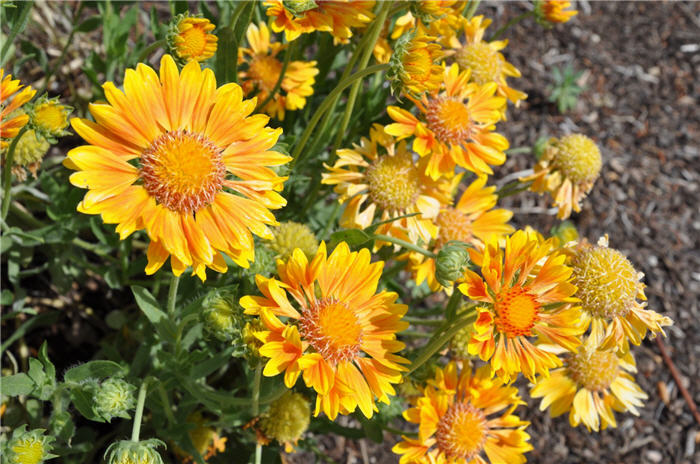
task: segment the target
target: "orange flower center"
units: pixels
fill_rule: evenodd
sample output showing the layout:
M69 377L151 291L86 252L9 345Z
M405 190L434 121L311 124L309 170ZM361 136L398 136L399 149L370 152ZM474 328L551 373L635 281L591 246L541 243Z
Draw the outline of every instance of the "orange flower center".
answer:
M451 405L438 424L436 434L437 447L451 459L462 459L469 461L482 450L489 430L483 411L474 407L470 403L461 402Z
M283 66L281 62L272 56L260 56L254 58L250 64L248 73L251 79L263 90L270 92L275 87Z
M539 319L539 311L541 307L534 296L519 286L516 286L503 291L496 297L495 309L497 316L495 323L498 330L509 338L521 336L531 336L533 326Z
M160 135L142 154L140 159L141 167L140 172L144 187L157 201L173 211L190 214L212 203L217 193L222 190L226 169L222 159L221 150L205 137L185 130L177 130Z
M600 391L609 387L619 374L619 363L617 355L611 351L603 351L594 349L588 350L582 347L579 352L569 358L566 362L569 376L580 385L590 391Z
M193 25L193 27L181 32L179 34L182 39L177 48L179 55L184 58L186 57L197 58L204 54L205 48L207 44L207 32L201 27L197 25Z
M367 170L366 175L370 198L382 209L388 211L395 211L404 210L415 204L420 192L419 172L412 160L410 155L405 156L397 155L380 156Z
M362 326L355 312L344 303L332 298L328 298L317 302L303 313L299 323L300 333L325 360L332 363L352 360L356 358L359 352L363 336Z
M497 82L502 73L502 60L497 50L493 48L486 42L478 42L471 44L467 44L458 51L456 55L456 60L463 69L471 69L471 79L478 84L484 84L490 82Z
M466 141L470 138L473 126L469 111L465 103L455 97L440 97L429 102L427 108L426 117L430 130L433 131L441 142L448 143L456 145Z
M436 224L439 228L439 230L436 242L436 247L440 248L449 241L456 240L471 243L475 240L472 233L472 219L460 211L451 207L449 207L442 210L436 219Z

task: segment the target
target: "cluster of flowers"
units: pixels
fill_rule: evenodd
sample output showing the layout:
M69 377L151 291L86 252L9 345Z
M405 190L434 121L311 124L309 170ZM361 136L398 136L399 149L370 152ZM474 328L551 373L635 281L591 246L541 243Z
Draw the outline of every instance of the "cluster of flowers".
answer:
M71 184L88 189L78 211L101 216L123 239L142 229L149 237L147 275L157 272L168 258L175 276L189 268L204 281L207 269L226 273L227 259L246 269L255 258L254 234L278 249L276 276L255 278L261 295L244 296L239 303L256 322L249 334L265 364L264 376L283 375L285 385L292 390L299 379L316 392L314 415L325 414L331 419L359 410L368 418L378 410L377 402L389 403L413 365L399 354L406 346L396 336L410 325L402 319L408 309L392 291L377 291L384 264L371 258L382 247L407 250L398 258L419 285L425 281L432 291L467 297L459 317L470 322L458 335L464 342L445 367L435 367L429 380L408 396L412 404L403 417L418 426L418 434L405 434L394 448L403 463L525 462L529 436L515 409L523 402L512 382L521 374L531 382L530 394L555 416L569 412L570 423L596 430L617 425L612 410L636 412L645 396L630 374L636 370L629 344L639 345L648 332L661 334L671 320L645 308L641 276L621 253L608 247L606 237L594 245L573 235L545 238L533 230L513 230L510 211L497 208L496 187L487 185L493 166L504 164L509 143L495 128L506 118L509 103L516 107L526 96L507 82L521 73L502 56L507 40L485 40L489 18L462 16L465 4L452 0L415 2L406 14L393 18L386 7L373 51L377 63L385 63L400 106L388 106L389 125L374 124L357 145L337 151L337 160L322 175L322 184L333 185L344 210L339 224L346 229L365 229L379 222L374 249L353 250L343 241L330 251L304 224L278 224L271 210L284 207L282 167L293 159L274 148L283 130L268 127L270 117L283 120L286 112L304 108L318 75L317 62L280 60L279 53L304 34L325 30L341 45L375 18L373 1L270 1L265 2L270 23L250 24L246 33L248 48L239 48L239 82L217 86L213 71L199 64L215 55L218 43L209 20L186 15L175 18L168 37L172 55L162 57L159 73L144 63L126 71L122 91L109 81L103 87L107 102L89 104L93 120L73 118L70 125L88 144L70 150L63 165L73 170ZM600 173L603 160L593 140L576 133L548 141L532 175L520 180L534 191L550 193L562 219L577 211ZM29 120L33 121L14 151L23 164L63 131L69 109L50 99L19 108L34 95L28 87L6 102L21 86L9 76L2 79L2 150ZM260 421L261 435L289 444L297 440L308 424L309 407L302 395L290 392L277 401ZM577 12L567 10L568 1L536 1L536 18L548 25L569 20ZM129 456L133 449L113 448L111 457ZM12 452L20 454L31 438L19 439ZM460 185L467 176L474 176L459 196ZM276 40L271 32L285 34L286 43ZM269 419L283 413L287 421ZM216 309L211 318L226 317Z

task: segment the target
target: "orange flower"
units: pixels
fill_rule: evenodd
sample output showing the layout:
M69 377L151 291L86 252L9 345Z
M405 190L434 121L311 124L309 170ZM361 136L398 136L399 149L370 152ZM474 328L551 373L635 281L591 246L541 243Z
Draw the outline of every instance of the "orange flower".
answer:
M278 260L278 273L281 280L256 275L257 286L264 296L245 296L239 301L246 314L259 315L267 329L256 335L263 343L259 353L269 359L262 373L267 376L274 376L284 372L285 386L292 388L302 373L306 385L317 392L315 416L322 411L333 420L338 413L349 414L358 407L368 418L376 411L375 398L388 404L390 395L396 394L391 384L400 382L404 363L409 361L394 354L404 348L404 344L396 339L396 333L407 328L408 324L400 320L407 310L406 305L396 304L397 294L392 292L376 292L384 262L370 263L370 253L366 248L352 253L347 244L342 241L328 257L324 242L311 262L300 249L296 249L289 261Z
M12 74L5 75L4 69L0 67L0 150L6 148L9 140L17 136L20 130L26 125L29 120L29 116L23 113L14 115L10 118L9 115L33 98L36 92L31 86L26 86L23 90L19 91L24 86L20 84L20 79L12 80ZM11 102L8 103L9 98L16 93Z
M578 10L565 10L571 6L571 2L566 0L540 0L536 2L535 9L536 14L540 21L544 20L549 23L564 23L569 21L574 16L578 14Z
M71 120L72 126L89 144L71 150L63 164L77 171L70 178L71 184L89 189L77 210L89 214L101 214L105 223L116 223L121 240L139 229L146 229L149 239L147 274L155 273L170 255L173 272L178 276L189 266L204 281L206 266L221 273L227 270L224 252L239 266L247 267L254 258L253 233L267 239L274 237L266 225L277 225L276 220L268 208L280 208L287 203L278 193L286 180L267 167L287 163L290 157L270 150L283 130L265 127L269 119L266 115L250 115L256 104L255 99L243 101L241 88L236 84L227 84L217 89L214 74L210 69L201 70L197 61L190 61L179 74L173 58L166 54L161 60L160 77L148 66L139 63L136 70L127 69L122 93L110 81L103 86L108 103L92 103L89 108L96 122L77 118Z
M208 19L182 14L175 18L170 28L168 35L168 40L169 46L175 56L183 64L193 60L199 62L204 61L214 56L217 50L218 38L211 32L216 28Z

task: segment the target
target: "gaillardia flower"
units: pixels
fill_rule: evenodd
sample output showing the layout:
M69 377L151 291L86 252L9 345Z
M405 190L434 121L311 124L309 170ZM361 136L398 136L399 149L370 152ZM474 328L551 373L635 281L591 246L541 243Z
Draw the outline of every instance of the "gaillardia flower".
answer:
M602 160L600 152L596 144L589 138L580 134L572 134L559 139L553 138L549 140L540 159L534 168L534 174L519 180L524 181L533 181L530 189L537 193L549 192L554 200L554 205L559 208L557 217L561 219L567 219L572 211L581 212L580 202L588 193L599 176L602 165Z
M627 372L636 372L635 362L630 351L622 357L610 350L600 350L595 346L584 342L576 353L565 356L564 367L551 371L549 378L540 378L530 392L533 398L541 398L540 411L550 408L551 417L556 417L566 412L570 412L569 418L571 426L576 426L582 423L590 430L604 429L608 426L617 427L613 410L621 412L628 411L635 415L639 415L637 408L644 405L642 401L648 397L635 382L634 377Z
M271 42L270 33L266 25L262 23L259 28L254 24L249 25L246 35L249 48L241 48L243 62L248 64L247 70L240 73L241 83L246 96L256 91L258 100L263 103L275 88L284 65L276 56L283 47L281 43ZM269 102L261 109L266 113L280 120L284 120L285 110L298 110L305 106L307 97L313 94L314 77L320 72L315 66L317 62L291 61L286 68L279 90Z
M171 23L170 29L168 33L168 44L171 51L180 63L184 64L190 61L195 61L199 62L204 61L214 56L217 50L218 37L211 32L215 29L215 25L211 23L208 19L187 14L179 14Z
M14 430L10 439L4 445L3 450L4 458L3 462L11 464L39 464L58 456L51 454L55 437L45 435L43 429L26 430L26 425L22 425Z
M415 213L419 214L382 224L377 228L377 233L386 234L414 243L427 243L438 233L434 221L442 206L450 202L451 182L445 178L434 181L425 175L425 160L414 163L413 154L408 148L405 141L397 142L379 123L370 128L370 138L362 138L360 144L351 149L338 150L338 159L333 167L324 165L331 172L323 174L322 184L336 185L335 191L339 194L339 202L348 203L340 220L341 227L364 229L370 226L377 215L380 222Z
M508 223L512 216L512 212L505 209L492 209L497 205L498 197L495 193L496 186L486 187L487 176L480 176L471 183L454 206L445 206L440 212L434 222L438 227L438 233L430 247L434 253L438 253L441 248L450 241L460 241L478 249L483 249L485 240L491 235L495 235L498 240L515 231ZM439 291L442 285L435 279L436 269L436 264L435 260L418 253L409 253L410 260L409 269L414 273L416 282L419 286L426 279L432 291Z
M433 42L436 38L419 33L405 35L398 40L395 46L395 50L391 58L391 67L388 75L391 81L393 91L397 93L404 92L418 95L426 91L438 90L442 82L443 67L436 62L442 57L441 45Z
M573 270L571 283L578 288L574 296L580 300L582 322L585 328L591 327L591 338L605 350L616 348L624 352L629 350L629 342L639 345L649 329L654 335L658 333L664 334L662 326L672 325L672 320L651 310L645 309L646 303L639 302L638 299L645 300L644 285L641 281L643 274L636 271L628 259L621 252L608 247L607 236L600 239L597 246L582 241L575 249L569 263Z
M330 32L333 36L336 43L346 43L352 35L352 28L365 27L374 17L372 11L375 4L374 0L268 0L263 3L267 7L266 14L272 19L271 27L275 33L284 31L287 41L293 41L302 34L318 31Z
M571 6L571 2L566 0L535 0L535 12L538 22L546 26L551 26L555 23L564 23L569 21L574 16L578 14L578 10L565 10Z
M150 239L146 274L154 274L170 255L173 272L178 276L189 266L204 281L206 267L223 273L227 268L223 252L239 266L247 267L254 256L253 233L264 238L273 238L268 226L278 224L269 209L282 207L287 202L278 194L285 180L266 166L283 165L290 157L270 150L283 130L265 127L269 119L266 115L250 115L256 104L255 99L243 101L241 88L232 82L217 89L214 74L210 69L201 70L197 61L189 62L179 74L173 58L166 54L161 60L160 79L153 69L143 64L126 71L123 93L110 82L103 86L108 103L92 103L89 108L96 122L75 118L71 120L72 127L90 144L72 149L63 164L76 171L69 180L76 186L89 189L78 208L81 213L100 214L105 223L116 223L121 240L140 228L146 230Z
M576 300L573 295L577 288L568 281L573 270L564 264L566 257L561 250L556 248L554 238L542 242L534 235L520 230L505 239L505 250L501 249L495 235L487 238L484 251L471 250L472 262L481 268L482 277L468 269L465 274L465 282L459 286L459 290L473 300L485 304L478 308L478 318L475 324L475 332L469 345L470 353L490 362L495 373L507 382L520 372L532 382L536 374L548 375L548 369L561 366L561 361L556 355L533 344L528 338L536 336L547 343L572 351L580 344L579 336L583 331L578 320L579 309L571 306Z
M270 358L262 371L265 376L273 376L284 372L285 385L291 389L302 372L306 385L317 392L315 416L322 411L333 420L338 413L349 414L359 407L365 416L370 417L376 409L375 398L388 404L388 395L396 394L391 384L400 382L404 363L409 361L394 354L404 348L404 344L396 339L396 334L409 326L400 319L407 310L405 305L395 303L397 293L383 291L376 294L378 282L383 268L383 262L370 263L370 252L366 249L351 253L347 243L341 242L329 257L323 241L315 257L310 263L304 253L297 248L288 262L278 261L278 273L281 280L256 275L257 285L264 296L244 296L240 302L248 314L259 315L268 330L256 335L264 344L259 350L261 355Z
M57 137L68 135L67 127L69 126L68 117L72 111L71 107L61 104L57 98L50 99L45 96L41 96L37 101L30 105L27 111L30 117L31 125L35 131L43 137L54 142Z
M505 162L506 156L504 152L509 146L507 139L501 135L493 132L495 123L501 119L501 109L505 103L505 99L494 95L497 89L496 83L488 83L484 85L468 84L469 72L460 72L456 64L444 70L444 91L438 92L424 93L419 101L409 96L423 115L420 119L404 109L393 106L388 106L387 113L396 122L385 127L386 132L401 139L414 136L413 148L421 157L430 156L425 173L434 179L453 171L455 164L478 174L493 174L489 165L499 165Z
M519 396L517 387L504 385L503 381L492 377L488 364L473 372L468 366L458 375L455 363L450 363L445 369L437 369L434 380L429 381L421 396L415 402L415 406L405 411L403 415L408 422L418 424L418 438L406 437L391 449L401 456L399 464L447 464L526 463L524 454L533 448L527 441L531 438L524 430L530 424L513 414L516 407L524 403Z
M12 80L12 74L5 75L4 68L0 68L0 150L4 149L8 146L8 141L16 136L29 120L29 116L23 112L18 112L15 114L11 114L20 108L26 103L33 98L36 92L31 86L22 86L19 79ZM8 100L14 95L12 101Z

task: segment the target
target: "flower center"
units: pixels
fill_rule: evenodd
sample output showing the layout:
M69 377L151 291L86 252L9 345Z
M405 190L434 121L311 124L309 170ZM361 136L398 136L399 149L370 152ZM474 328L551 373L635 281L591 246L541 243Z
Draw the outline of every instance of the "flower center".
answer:
M497 82L502 72L502 60L497 50L493 49L487 42L478 42L471 44L467 44L458 51L456 55L456 62L464 69L471 69L471 79L478 84L484 84L490 82Z
M619 373L619 362L616 354L612 351L605 351L581 348L578 353L572 356L565 362L570 378L588 390L593 391L600 391L608 388L617 377Z
M62 108L54 104L44 104L37 107L35 111L35 122L40 127L52 131L59 131L63 129L67 126L67 118L65 113Z
M473 127L468 108L463 102L455 97L440 97L428 103L426 117L430 130L433 131L441 142L448 143L455 145L466 141L470 138Z
M23 464L37 464L41 462L45 455L44 447L41 441L35 440L25 440L12 447L12 451L16 454L17 458L16 462Z
M282 69L282 62L271 56L258 56L250 63L249 72L250 78L257 84L259 88L268 92L274 89Z
M199 57L204 53L207 42L206 31L198 25L193 25L193 26L179 34L183 41L178 46L178 53L183 57L188 57L195 58Z
M586 182L595 180L599 175L602 165L602 160L600 152L593 140L581 134L573 134L564 137L559 140L553 161L553 164L563 173L565 177L576 183Z
M484 413L469 403L460 402L452 405L439 421L436 434L437 446L449 457L455 459L462 459L469 461L482 450L488 433L488 427Z
M142 154L140 159L141 167L140 172L144 187L157 201L173 211L184 213L192 213L212 203L216 195L222 188L226 173L226 169L222 159L221 150L205 137L185 130L178 130L160 135Z
M366 174L371 199L384 210L391 211L397 211L404 210L415 204L420 191L419 173L413 162L410 153L404 156L398 155L389 155L381 156L367 169Z
M314 304L302 314L299 324L300 333L325 360L332 363L354 360L359 353L363 335L363 331L358 318L353 310L344 303L331 298L327 298Z
M575 297L580 298L582 308L595 316L608 318L617 317L625 317L634 304L640 287L638 274L627 258L618 251L607 247L593 246L579 251L572 261L572 284L578 287Z
M540 304L536 301L535 297L520 286L516 286L501 292L496 298L495 309L497 316L495 323L498 330L509 338L513 338L519 336L532 336L532 328L539 319Z
M472 243L474 239L472 232L472 221L468 216L452 207L447 207L440 212L436 219L436 224L439 228L436 244L436 248L440 248L449 241L455 240L462 241L466 243Z

